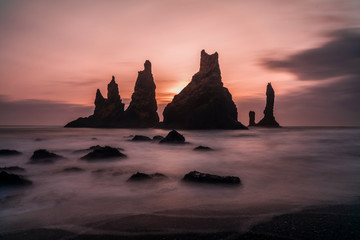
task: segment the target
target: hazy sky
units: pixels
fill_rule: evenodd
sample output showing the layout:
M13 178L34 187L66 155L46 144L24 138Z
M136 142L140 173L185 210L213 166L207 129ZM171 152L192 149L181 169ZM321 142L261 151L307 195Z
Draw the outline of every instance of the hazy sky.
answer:
M0 124L56 124L61 125L80 116L86 116L92 113L95 94L97 87L106 95L106 86L114 74L119 85L120 94L126 103L131 96L138 71L143 69L143 64L148 58L152 63L152 68L157 88L156 93L161 118L163 107L188 83L199 68L200 52L203 48L209 53L218 52L224 85L229 89L237 106L240 121L247 125L249 110L256 110L256 120L260 121L265 104L266 83L271 81L276 93L275 110L277 121L283 125L360 125L360 0L304 0L300 1L282 0L176 0L134 0L130 1L110 0L66 0L58 1L0 0Z

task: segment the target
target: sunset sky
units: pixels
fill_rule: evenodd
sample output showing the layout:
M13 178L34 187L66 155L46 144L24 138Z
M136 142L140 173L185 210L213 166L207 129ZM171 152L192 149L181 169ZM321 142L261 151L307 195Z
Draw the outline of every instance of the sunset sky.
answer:
M275 106L275 115L278 122L285 126L314 125L342 125L347 126L360 125L360 0L304 0L300 1L278 0L173 0L134 0L130 1L102 0L72 0L56 1L0 0L0 124L34 124L63 125L77 117L90 115L93 111L93 103L97 87L106 95L106 87L113 74L119 86L120 95L128 105L138 73L146 59L150 60L157 89L156 91L160 118L164 107L188 82L199 69L200 51L204 48L210 55L217 50L224 86L229 89L238 108L239 120L244 124L248 125L248 111L256 110L256 122L262 118L265 105L266 83L271 82L276 93Z

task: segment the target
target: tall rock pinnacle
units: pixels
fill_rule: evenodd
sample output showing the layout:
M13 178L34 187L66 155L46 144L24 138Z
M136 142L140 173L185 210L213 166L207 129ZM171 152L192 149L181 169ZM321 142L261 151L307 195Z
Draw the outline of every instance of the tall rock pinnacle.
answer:
M276 121L273 112L275 96L275 93L271 85L271 83L268 83L267 88L266 94L267 98L266 99L266 106L264 112L264 117L260 122L256 124L257 126L266 127L280 127L280 126Z
M227 88L223 87L218 59L218 52L210 55L203 50L201 51L200 70L192 78L191 82L177 95L173 98L172 102L167 105L163 112L164 118L162 125L165 128L192 129L246 129L246 127L237 121L237 109Z
M125 118L126 124L130 127L153 127L159 123L159 118L157 112L157 104L155 96L155 90L156 88L151 70L151 65L150 61L146 60L144 64L144 70L138 72L138 77L135 84L134 92L132 95L130 104L128 108L125 112Z

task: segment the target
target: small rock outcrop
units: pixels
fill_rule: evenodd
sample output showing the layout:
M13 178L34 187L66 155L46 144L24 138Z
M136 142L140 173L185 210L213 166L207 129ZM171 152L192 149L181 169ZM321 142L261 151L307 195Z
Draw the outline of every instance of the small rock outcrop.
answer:
M151 63L147 60L144 65L144 71L139 71L134 90L129 107L124 112L124 105L119 94L118 84L115 82L115 78L113 75L112 79L108 85L108 91L107 98L104 98L99 89L97 89L95 100L95 109L93 115L85 118L80 118L65 125L65 127L79 127L102 128L147 128L156 126L159 122L159 118L157 112L157 105L155 95L155 90L156 88L151 70Z
M24 186L32 184L32 182L28 180L21 176L15 174L11 174L4 171L1 171L0 174L0 187L9 186Z
M185 142L185 137L179 133L175 130L171 130L166 137L159 141L160 144L166 143L173 144L184 144Z
M185 175L183 178L184 181L194 182L201 183L221 184L241 184L240 178L239 177L229 176L221 176L204 173L203 173L196 171L192 171Z
M194 148L193 150L196 151L213 151L213 149L209 147L200 145L200 146Z
M0 152L0 156L12 156L19 155L22 153L20 152L15 150L5 149L1 149Z
M218 61L218 52L210 55L203 50L201 52L200 70L192 78L191 82L177 95L173 99L165 108L163 114L164 120L159 127L166 128L189 129L246 129L246 127L237 120L238 115L236 106L228 89L223 86L220 69Z
M63 158L63 157L54 153L48 151L44 149L40 149L35 151L34 152L30 159L30 163L36 164L37 163L52 163L56 160Z
M249 114L249 126L256 126L255 119L255 112L254 111L250 111Z
M148 141L152 141L152 139L146 136L140 135L136 135L130 140L133 141L142 141L140 142Z
M104 147L98 147L93 149L92 152L91 152L80 158L81 160L94 161L103 159L107 159L122 158L126 157L126 155L120 152L118 149L110 147L111 146L106 146Z
M273 112L275 96L275 93L271 85L271 83L268 83L267 87L266 96L266 106L264 112L264 116L262 120L258 123L255 125L261 127L265 127L276 128L281 126L276 122Z
M167 178L164 174L159 173L149 174L138 172L137 173L132 175L128 180L129 181L137 181L154 180L161 180Z
M68 168L64 168L62 171L62 172L67 173L81 172L85 171L84 169L77 167L66 167Z
M138 72L138 78L137 78L129 107L125 110L125 122L127 127L142 128L155 127L159 122L159 117L157 113L157 104L155 94L156 85L155 85L151 69L151 63L147 60L144 64L144 70Z
M160 140L164 139L164 137L159 135L155 135L152 139L154 140L152 141L162 141Z

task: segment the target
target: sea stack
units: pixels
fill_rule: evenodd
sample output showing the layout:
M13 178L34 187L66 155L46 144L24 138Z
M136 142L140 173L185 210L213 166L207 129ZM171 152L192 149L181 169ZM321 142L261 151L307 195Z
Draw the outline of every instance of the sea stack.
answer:
M107 89L108 89L107 99L103 97L99 89L97 89L95 100L94 102L95 106L94 114L88 117L84 118L79 118L67 124L65 127L89 127L96 128L117 127L121 122L124 116L124 105L119 94L118 85L115 81L115 77L113 75L112 79L108 85Z
M256 126L255 119L255 112L254 111L250 111L249 114L249 126Z
M155 90L156 88L151 70L151 62L147 60L144 64L144 70L138 72L138 76L132 96L131 101L129 106L125 112L125 121L128 127L133 127L140 128L153 127L159 123L159 117L157 113L157 103L155 97Z
M211 55L202 50L201 53L200 70L192 78L191 82L177 95L173 99L165 108L163 113L164 117L164 120L160 127L175 129L248 129L237 120L237 109L230 93L227 88L223 87L217 52Z
M80 118L67 124L65 127L78 127L101 128L146 128L158 125L159 119L157 112L157 105L155 97L155 91L156 87L154 81L151 70L151 63L147 60L144 65L144 70L138 72L138 76L130 104L128 108L124 112L124 105L119 94L118 84L115 81L114 75L108 86L108 90L107 99L103 97L99 89L97 90L95 100L95 107L94 114L85 118Z
M276 128L281 126L276 122L273 112L274 105L275 93L271 85L271 83L268 83L267 87L266 96L267 96L266 101L266 106L264 112L264 116L262 120L258 123L257 122L256 126L265 127Z

